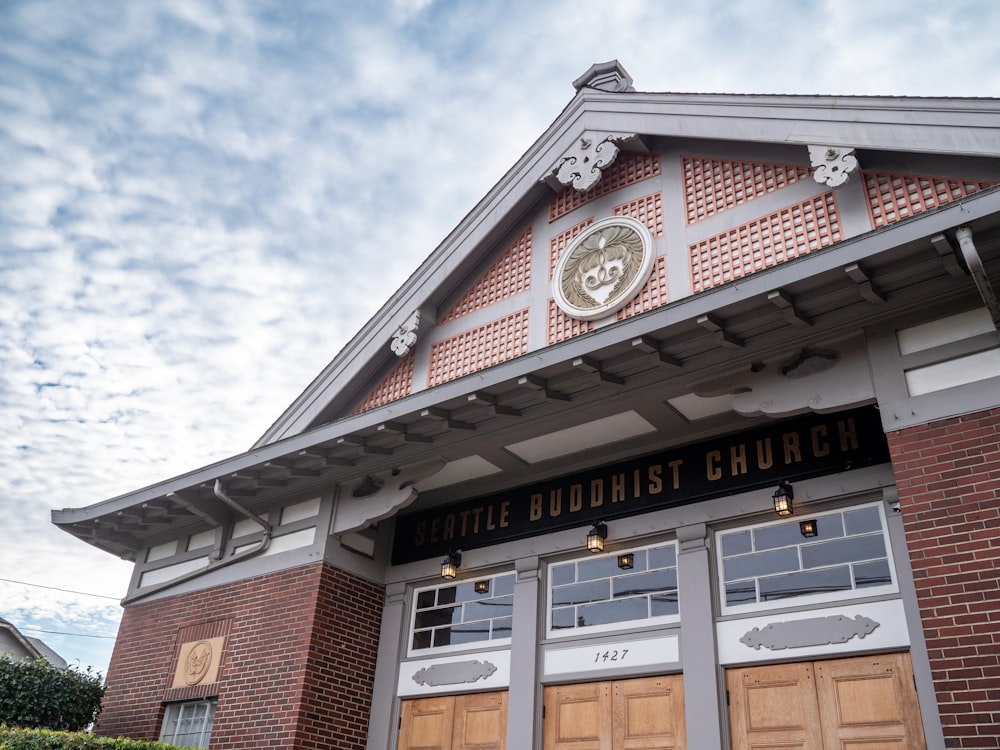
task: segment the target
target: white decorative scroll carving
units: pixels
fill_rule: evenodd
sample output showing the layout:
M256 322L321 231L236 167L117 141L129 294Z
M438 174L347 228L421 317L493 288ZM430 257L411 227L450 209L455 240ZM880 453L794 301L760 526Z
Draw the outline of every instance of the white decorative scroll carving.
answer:
M552 171L562 185L571 185L577 190L586 191L601 179L603 169L612 164L619 154L619 143L636 137L635 134L619 133L609 133L601 134L585 131L570 150L565 154Z
M855 637L862 639L879 627L880 623L864 615L857 615L853 618L842 615L769 623L764 628L755 627L739 639L741 643L758 651L762 646L771 651L791 648L800 648L845 643Z
M463 662L441 663L419 669L412 677L413 681L420 685L438 686L474 683L479 680L488 678L497 671L497 666L488 660L472 660Z
M417 342L418 333L420 321L420 311L416 309L404 323L399 326L393 334L392 340L390 345L393 352L399 357L405 356Z
M838 187L846 183L851 175L858 167L858 161L855 155L855 149L838 147L809 145L808 148L810 156L811 165L814 169L814 178L818 183L833 187Z
M374 493L361 496L354 496L350 487L342 486L337 501L332 533L340 534L364 528L410 505L419 496L414 484L440 471L448 463L444 458L407 467L399 471L387 473L373 478L375 486L382 485Z

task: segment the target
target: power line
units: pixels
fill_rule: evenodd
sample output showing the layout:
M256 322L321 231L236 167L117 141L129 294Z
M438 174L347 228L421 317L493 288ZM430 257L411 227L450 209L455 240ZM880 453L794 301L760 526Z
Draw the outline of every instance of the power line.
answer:
M91 634L66 632L27 627L19 627L18 630L61 635L75 637L83 637L103 639L115 639L117 636L110 636Z
M107 599L115 601L119 601L121 597L114 597L86 592L72 590L56 587L26 582L3 578L0 578L0 581L21 585L59 591L61 592Z

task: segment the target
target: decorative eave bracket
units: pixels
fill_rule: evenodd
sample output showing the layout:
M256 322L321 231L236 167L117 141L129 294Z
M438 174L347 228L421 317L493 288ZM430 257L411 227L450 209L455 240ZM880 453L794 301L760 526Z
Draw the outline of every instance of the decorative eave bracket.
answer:
M576 190L585 191L597 184L602 176L603 170L613 163L624 145L641 147L641 143L635 133L603 133L592 131L585 131L573 144L541 180L558 192L570 184Z
M816 145L808 145L811 166L814 170L814 179L821 184L836 188L846 184L850 176L858 169L859 165L854 148L850 148Z
M400 358L406 356L412 348L417 343L421 320L421 310L416 310L394 331L390 345L391 350Z
M337 501L332 529L332 534L340 534L365 528L372 523L381 520L406 507L417 498L418 494L414 484L435 474L443 468L447 462L444 458L431 461L416 465L383 475L367 477L359 484L353 488L341 486Z

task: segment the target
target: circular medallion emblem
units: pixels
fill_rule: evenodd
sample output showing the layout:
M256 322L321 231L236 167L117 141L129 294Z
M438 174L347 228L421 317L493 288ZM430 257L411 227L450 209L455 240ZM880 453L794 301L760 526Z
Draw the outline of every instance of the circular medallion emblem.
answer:
M612 217L595 223L579 234L559 259L553 278L553 293L557 305L570 317L583 320L592 320L613 314L630 302L649 278L654 259L649 231L641 222L628 217Z
M212 649L211 644L206 641L200 641L193 646L189 652L185 661L184 672L184 680L189 686L198 684L207 675L212 663Z

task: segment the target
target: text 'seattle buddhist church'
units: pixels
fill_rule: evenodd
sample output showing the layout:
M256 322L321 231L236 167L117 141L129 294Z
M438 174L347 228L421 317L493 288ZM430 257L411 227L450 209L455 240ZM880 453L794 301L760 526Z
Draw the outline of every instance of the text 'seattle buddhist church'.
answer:
M89 544L135 562L98 731L223 750L267 748L547 750L804 748L810 750L907 750L1000 747L1000 100L982 99L637 93L627 72L614 61L594 66L574 83L577 92L556 120L248 452L110 500L53 513L54 523Z

